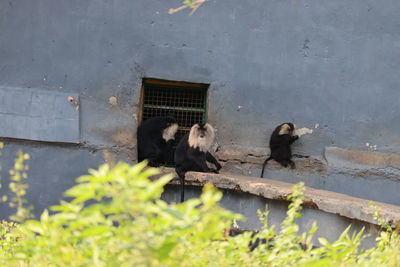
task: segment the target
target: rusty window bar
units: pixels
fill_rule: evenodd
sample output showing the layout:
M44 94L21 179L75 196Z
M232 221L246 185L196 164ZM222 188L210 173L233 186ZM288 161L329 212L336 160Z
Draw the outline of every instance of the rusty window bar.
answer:
M189 132L192 125L199 122L206 122L206 106L208 84L201 84L169 81L145 78L143 81L143 103L142 120L158 116L174 116L177 120L180 127L176 136L178 142L182 136Z

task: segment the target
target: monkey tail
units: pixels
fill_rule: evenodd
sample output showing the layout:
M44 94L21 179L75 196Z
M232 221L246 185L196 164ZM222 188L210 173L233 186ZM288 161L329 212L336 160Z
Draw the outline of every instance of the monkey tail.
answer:
M177 173L180 179L181 191L181 199L180 201L181 203L184 202L184 198L185 186L185 173L181 171L177 171Z
M264 170L266 165L268 161L272 159L271 155L270 157L269 157L264 161L261 174L261 178L263 178L264 174Z

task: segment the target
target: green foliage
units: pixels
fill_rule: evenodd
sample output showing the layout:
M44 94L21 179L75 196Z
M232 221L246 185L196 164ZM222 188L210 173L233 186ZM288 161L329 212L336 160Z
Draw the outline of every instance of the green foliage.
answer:
M26 171L29 170L29 166L24 162L30 159L30 155L22 152L23 151L18 151L16 159L14 163L14 169L9 171L10 176L10 180L9 187L10 191L14 193L14 196L9 203L9 206L16 209L15 214L9 218L15 221L21 222L28 218L32 217L32 212L31 214L32 207L28 205L25 197L28 186L24 181L28 178ZM3 199L5 201L8 199L4 196Z
M90 170L90 174L77 178L78 184L64 193L71 199L51 208L52 212L44 211L39 220L28 220L18 225L5 222L0 223L0 265L5 266L355 266L397 266L400 259L400 239L396 231L383 231L375 248L363 250L359 247L362 237L362 232L349 235L350 227L334 243L319 237L320 248L312 249L311 241L318 226L314 224L308 232L300 234L296 219L301 216L304 186L300 184L294 187L289 199L291 201L286 218L282 223L279 231L267 224L268 211L263 212L259 211L259 218L263 225L261 230L253 236L249 231L232 238L224 234L234 221L244 219L242 216L222 208L217 204L223 195L210 184L206 185L200 198L188 200L184 203L166 203L160 199L164 187L170 180L172 176L164 176L154 182L148 178L157 173L157 169L145 168L145 162L132 167L123 163L119 163L111 169L108 165L103 165L97 170ZM267 241L250 252L249 247L250 242L255 243L257 238Z
M32 218L32 207L27 204L25 197L28 186L25 181L28 177L26 172L29 170L29 166L25 162L30 159L30 155L22 152L23 151L18 151L17 156L14 163L14 168L9 171L10 177L9 189L14 195L10 201L6 195L2 195L0 201L4 203L8 202L9 207L16 209L15 213L9 219L19 222L21 222L28 218ZM0 150L4 146L2 142L0 142ZM0 188L2 187L0 179ZM1 171L1 164L0 169Z

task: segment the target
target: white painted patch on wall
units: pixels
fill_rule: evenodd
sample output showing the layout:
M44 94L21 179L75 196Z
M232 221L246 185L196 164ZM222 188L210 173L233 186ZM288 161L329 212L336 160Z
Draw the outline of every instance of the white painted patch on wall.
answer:
M313 133L313 130L305 127L301 128L295 130L295 135L298 135L299 137L306 134L310 134Z
M371 150L376 151L377 149L377 145L373 145L367 142L365 145L367 146L365 147L367 147Z
M109 99L109 105L110 103L113 107L114 106L118 105L118 101L117 97L113 96L112 95Z

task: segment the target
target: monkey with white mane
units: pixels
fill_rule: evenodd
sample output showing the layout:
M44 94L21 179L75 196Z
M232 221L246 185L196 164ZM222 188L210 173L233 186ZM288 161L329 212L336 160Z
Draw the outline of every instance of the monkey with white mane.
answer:
M276 127L271 135L270 140L270 148L271 152L269 157L265 160L262 167L261 178L262 178L264 174L264 170L266 165L269 160L273 159L285 167L290 166L293 170L295 167L295 163L291 160L292 156L291 144L299 139L299 135L296 131L296 127L293 123L284 123Z
M213 143L215 135L213 127L207 123L205 124L199 123L194 125L193 125L189 133L184 136L180 141L175 152L175 169L180 179L181 185L181 202L184 202L185 179L185 175L187 171L208 172L218 173L221 168L221 166L211 153L208 151ZM207 161L215 165L216 169L208 168Z

